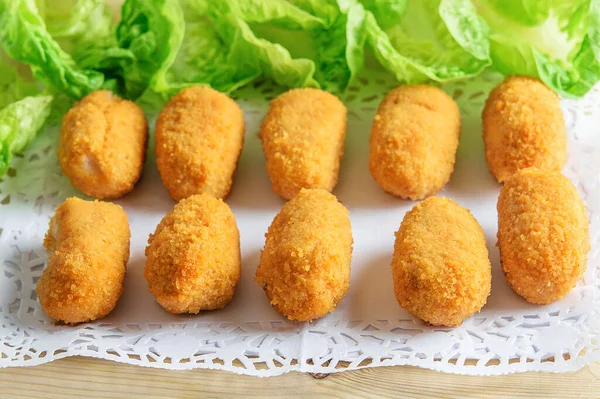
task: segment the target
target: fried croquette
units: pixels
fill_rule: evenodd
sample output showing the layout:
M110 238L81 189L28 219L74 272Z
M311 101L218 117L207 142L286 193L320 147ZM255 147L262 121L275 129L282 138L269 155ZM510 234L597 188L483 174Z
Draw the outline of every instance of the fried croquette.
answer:
M323 189L301 189L299 193L283 207L270 226L266 235L266 241L254 280L263 287L271 304L277 311L291 320L308 321L319 318L334 310L349 289L351 256L353 242L348 210L331 194Z
M422 320L435 326L457 326L484 306L491 291L491 266L484 231L469 211L447 198L431 197L419 203L406 214L396 235L392 266L392 270L395 294L400 306Z
M191 196L181 201L161 221L154 234L150 235L145 253L147 257L144 275L148 282L149 289L163 308L172 313L197 313L202 310L212 310L222 308L230 302L240 277L241 265L239 233L234 215L227 204L207 193Z
M558 96L537 79L523 76L510 76L492 91L485 105L482 116L483 124L483 134L487 164L499 182L503 182L518 170L530 167L535 167L550 171L560 171L566 162L566 148L567 144L566 131Z
M586 267L587 254L590 249L589 230L586 208L575 187L561 172L543 171L536 168L529 168L519 171L506 180L500 194L497 207L498 213L498 244L502 266L506 279L513 290L529 302L537 304L548 304L563 298L582 277Z
M63 172L70 180L73 185L85 194L98 199L113 199L118 198L131 191L141 175L147 146L148 126L143 111L135 103L122 99L108 91L97 91L86 96L71 109L63 118L57 155Z
M385 191L402 198L415 200L424 198L440 191L449 180L454 168L456 153L458 147L461 126L460 111L454 100L439 88L425 85L405 85L397 88L387 94L379 107L373 123L370 139L369 169L374 179Z
M130 249L130 233L127 215L119 205L97 201L85 201L74 197L68 199L56 209L56 213L51 220L43 243L49 254L48 264L37 284L36 290L43 310L52 319L71 324L95 320L103 317L112 311L121 295Z
M245 125L243 112L234 100L224 94L210 88L201 86L192 86L181 91L170 100L161 111L156 122L156 149L157 165L163 183L173 199L177 201L195 194L207 193L217 198L226 198L230 191L234 174L244 141Z
M346 124L347 110L343 103L334 95L319 89L308 88L290 90L280 95L270 103L269 110L262 124L259 136L262 142L266 160L266 168L272 184L273 191L286 200L293 198L303 188L321 188L331 192L337 183L341 159L343 155L346 132Z

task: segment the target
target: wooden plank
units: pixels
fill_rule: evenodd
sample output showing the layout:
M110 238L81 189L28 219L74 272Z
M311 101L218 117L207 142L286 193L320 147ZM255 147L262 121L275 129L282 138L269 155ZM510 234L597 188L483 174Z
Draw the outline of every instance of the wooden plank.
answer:
M0 398L129 398L228 398L240 396L246 398L305 398L309 396L348 399L371 397L390 398L473 398L477 397L496 398L591 398L600 398L600 363L596 363L577 372L560 374L528 373L488 377L479 377L452 375L410 367L386 367L343 372L320 378L306 374L292 373L277 377L263 378L236 375L228 372L208 370L172 371L139 367L96 359L75 357L59 360L48 364L35 367L0 369Z

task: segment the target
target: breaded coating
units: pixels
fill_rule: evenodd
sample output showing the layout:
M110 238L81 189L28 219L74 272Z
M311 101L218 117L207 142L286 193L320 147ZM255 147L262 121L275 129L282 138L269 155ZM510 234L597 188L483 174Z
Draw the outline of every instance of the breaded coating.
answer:
M45 237L44 244L49 256L48 264L37 284L36 289L42 308L49 318L71 324L95 320L103 317L112 311L121 295L130 252L130 231L126 213L119 205L97 201L85 201L72 196L59 206L50 222L48 231Z
M484 231L469 211L447 198L431 197L419 203L406 214L396 235L392 265L392 271L395 295L400 305L415 316L434 326L457 326L485 305L491 289L491 266Z
M558 96L537 79L523 76L510 76L492 91L486 102L482 115L483 125L483 134L487 162L490 169L499 182L503 182L518 170L530 167L559 172L566 162L566 150L567 142L565 125Z
M223 308L232 298L241 273L240 239L235 217L227 204L207 193L191 196L181 201L161 221L154 234L150 235L145 253L147 257L144 274L151 292L162 307L170 313L197 313L202 310L211 310Z
M396 88L388 94L380 104L371 129L369 167L372 176L385 191L401 198L414 200L421 199L434 194L441 190L449 180L454 168L456 152L458 147L461 127L460 111L454 100L439 88L425 85L405 85Z
M301 189L298 195L288 202L274 219L266 235L266 241L255 277L255 282L263 287L272 305L277 311L291 320L308 321L319 318L334 310L349 289L351 256L353 241L348 211L332 194L322 189Z
M118 198L131 191L141 175L147 146L148 126L143 111L133 102L121 99L110 91L98 91L88 95L70 109L63 119L57 155L63 172L70 180L73 185L85 194L98 199L113 199Z
M529 302L537 304L549 304L562 298L571 290L582 277L586 267L588 253L590 249L589 232L589 225L585 206L574 185L560 172L544 171L534 168L528 168L517 172L507 179L500 193L497 206L498 214L498 244L503 269L507 281L513 290Z
M195 194L207 193L217 198L226 198L230 191L234 174L243 145L245 129L244 115L237 103L226 95L208 87L192 86L181 91L170 99L158 116L155 132L157 165L163 183L173 199L177 201Z
M337 183L341 159L343 155L346 132L347 109L337 97L325 91L313 88L302 88L288 91L280 95L270 103L269 110L261 126L260 135L266 159L266 167L275 193L287 200L291 199L303 188L321 188L331 192Z

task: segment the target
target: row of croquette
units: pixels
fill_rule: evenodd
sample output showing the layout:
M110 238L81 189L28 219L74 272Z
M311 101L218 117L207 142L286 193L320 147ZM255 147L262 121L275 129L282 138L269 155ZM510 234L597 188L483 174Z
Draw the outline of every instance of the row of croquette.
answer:
M483 307L491 291L491 267L484 232L470 212L448 198L428 197L406 214L396 234L391 275L398 304L431 325L456 326ZM573 288L584 272L589 249L588 224L585 207L572 183L560 173L530 168L518 171L506 180L498 200L498 243L503 271L510 286L530 303L547 304L560 299ZM277 214L269 228L254 279L264 290L271 304L277 311L291 320L307 321L319 318L334 310L349 289L353 238L347 209L328 191L321 189L302 189ZM232 299L241 271L240 238L234 214L222 199L205 193L184 198L162 220L148 241L144 274L151 292L162 307L171 313L193 313L223 308ZM103 317L113 309L121 295L129 254L129 227L126 214L120 206L111 203L70 198L57 208L44 242L50 254L49 262L36 287L42 308L50 318L70 323L90 321Z
M455 101L439 88L423 85L399 86L387 95L379 106L371 131L369 168L374 178L385 191L402 198L421 199L436 193L448 182L453 171L461 127L460 111ZM245 127L243 112L231 98L210 88L197 86L185 89L170 99L158 116L155 133L157 166L162 180L174 200L180 200L194 194L207 193L222 199L228 195L244 139ZM132 190L141 175L147 145L148 129L143 112L136 104L121 99L104 90L90 94L72 108L63 119L58 154L62 169L74 185L84 193L98 199L115 199ZM260 131L268 172L274 191L286 199L291 199L303 188L321 188L331 192L337 182L346 133L346 108L336 96L318 89L294 89L282 94L272 101ZM541 82L527 77L514 76L508 78L491 93L483 112L483 130L487 163L500 183L518 170L529 167L559 171L566 161L566 134L558 97Z

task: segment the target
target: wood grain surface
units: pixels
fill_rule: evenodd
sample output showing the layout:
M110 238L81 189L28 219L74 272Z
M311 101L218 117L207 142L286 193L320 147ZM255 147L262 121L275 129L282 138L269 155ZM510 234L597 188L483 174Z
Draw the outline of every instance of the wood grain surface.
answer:
M452 375L410 367L387 367L348 371L327 376L293 373L277 377L263 378L236 375L229 372L207 370L175 371L146 368L90 358L73 357L34 367L0 369L0 398L141 398L297 398L316 397L339 398L533 398L553 399L568 398L600 398L600 363L596 363L576 372L560 374L528 373L488 377L477 377Z

